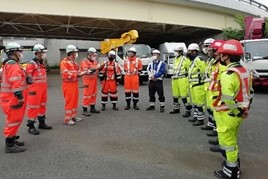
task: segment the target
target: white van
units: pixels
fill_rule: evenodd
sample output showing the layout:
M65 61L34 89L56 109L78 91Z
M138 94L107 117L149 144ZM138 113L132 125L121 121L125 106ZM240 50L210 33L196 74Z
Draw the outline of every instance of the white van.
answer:
M242 40L241 43L243 44L244 48L244 57L242 63L247 69L253 72L254 76L253 82L253 86L268 86L268 39L256 39L252 40Z

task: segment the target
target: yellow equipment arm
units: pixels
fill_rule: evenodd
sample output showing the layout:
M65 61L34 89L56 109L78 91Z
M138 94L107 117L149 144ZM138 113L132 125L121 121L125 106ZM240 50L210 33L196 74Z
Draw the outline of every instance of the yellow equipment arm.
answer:
M123 33L119 39L107 39L103 41L101 41L101 53L104 54L108 53L109 51L125 44L131 44L135 43L138 37L139 37L138 34L137 30L130 30L129 32Z

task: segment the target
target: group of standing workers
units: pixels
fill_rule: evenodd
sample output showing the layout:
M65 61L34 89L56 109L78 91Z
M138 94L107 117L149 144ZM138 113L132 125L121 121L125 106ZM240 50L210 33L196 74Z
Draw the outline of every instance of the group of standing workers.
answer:
M206 125L201 127L202 130L212 130L206 135L217 137L217 140L208 140L211 145L210 150L214 152L220 152L225 159L222 163L223 169L214 171L215 176L219 178L230 178L235 179L240 177L240 162L238 152L238 133L239 127L243 120L248 117L248 112L250 104L252 100L251 75L239 62L243 54L243 48L240 42L236 40L230 40L226 41L220 40L215 40L210 38L204 41L203 46L203 52L207 54L207 58L201 56L199 45L195 43L189 44L187 55L183 56L183 46L179 46L174 49L175 58L173 68L172 89L174 108L169 114L175 114L180 113L180 100L184 104L186 111L182 117L190 117L192 108L193 108L193 118L188 121L193 122L193 126L200 126L204 124L205 116L205 108L208 113L208 121Z
M206 126L201 127L202 130L211 130L210 136L217 136L218 140L209 140L210 144L215 146L210 149L220 151L225 159L222 170L215 170L215 176L222 178L240 178L240 164L237 141L238 129L243 119L248 117L248 111L251 99L250 93L251 87L251 76L239 62L243 52L243 48L240 42L235 40L225 41L221 40L207 39L202 46L207 57L200 56L200 49L198 44L194 43L190 44L186 50L183 46L179 46L174 49L174 60L172 82L172 91L174 107L170 114L180 114L180 102L184 103L185 109L183 117L187 118L191 116L193 109L193 117L188 122L193 122L193 126L200 126L204 124L205 116L205 108L208 112L208 121ZM73 125L83 119L77 117L79 93L78 82L79 77L83 77L83 96L82 107L84 116L89 116L93 113L101 113L95 108L97 96L97 84L99 76L102 84L101 110L105 111L109 96L113 110L118 110L116 105L118 100L117 89L117 84L122 72L124 76L124 82L126 105L125 110L129 110L133 101L133 109L138 110L139 94L139 74L142 69L142 62L136 55L136 49L132 46L128 51L122 68L116 61L116 53L112 49L108 54L108 59L99 65L97 61L98 54L95 48L90 47L87 52L87 57L81 60L79 66L76 61L79 51L77 47L69 44L66 48L67 56L60 61L60 72L62 79L62 91L65 101L65 111L64 124ZM23 147L24 143L18 141L17 132L22 122L27 104L28 132L33 135L41 133L34 127L35 121L39 121L38 129L52 129L52 127L46 124L47 79L44 61L47 49L42 45L38 44L33 47L35 58L30 61L24 69L18 64L23 57L21 47L18 43L12 42L6 45L5 52L8 58L4 61L1 86L1 105L7 117L4 132L6 143L5 152L10 153L16 153L26 151ZM165 99L163 85L163 78L166 70L165 63L160 60L160 54L159 50L152 50L152 60L147 69L149 76L149 106L146 111L155 110L155 93L159 95L160 107L160 112L165 112ZM187 49L187 55L183 54Z
M28 64L24 70L19 63L23 58L23 50L19 44L15 42L12 42L6 45L5 52L7 55L7 59L4 60L3 65L2 72L1 91L0 96L1 100L1 104L3 111L6 115L6 122L4 130L4 135L6 139L5 153L16 153L25 151L24 147L24 142L18 141L19 137L17 133L21 124L23 120L27 105L27 115L28 119L27 124L29 133L33 135L38 135L40 132L36 129L34 125L37 119L39 123L38 129L44 129L48 130L53 128L45 123L46 116L47 88L47 83L46 70L44 62L46 51L45 46L38 44L33 47L33 52L35 56Z

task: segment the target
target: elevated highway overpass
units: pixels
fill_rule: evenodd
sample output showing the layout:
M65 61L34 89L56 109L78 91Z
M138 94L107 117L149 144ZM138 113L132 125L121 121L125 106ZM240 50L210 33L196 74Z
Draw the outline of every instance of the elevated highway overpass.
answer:
M48 0L44 1L28 0L27 1L15 0L2 2L0 6L0 36L15 36L49 38L81 39L86 40L102 40L106 38L118 38L122 33L134 29L138 29L140 36L138 42L151 44L160 43L166 41L185 41L191 39L202 38L220 33L222 28L231 27L238 27L234 20L234 15L238 14L268 16L268 7L251 0L155 0L61 0Z

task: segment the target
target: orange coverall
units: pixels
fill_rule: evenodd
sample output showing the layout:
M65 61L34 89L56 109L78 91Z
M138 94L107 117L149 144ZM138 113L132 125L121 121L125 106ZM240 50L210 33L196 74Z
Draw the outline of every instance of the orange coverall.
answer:
M34 84L29 85L28 92L27 108L27 113L28 117L30 120L34 120L39 116L45 116L46 111L47 93L47 78L45 65L40 63L37 59L34 59L30 61L26 67L26 71L28 75L32 77L33 83Z
M83 107L87 107L91 105L95 105L96 103L97 91L98 73L99 73L97 69L94 73L90 74L84 74L83 77L83 87L84 85L83 92L83 100L82 105ZM91 69L96 69L100 67L100 66L96 60L92 61L90 59L86 58L85 58L81 60L80 67L80 71L83 72L88 71Z
M19 128L23 120L26 108L27 96L26 73L14 59L9 58L3 67L2 78L1 87L1 91L0 96L2 109L6 116L6 119L4 131L4 135L7 139L7 137L12 137L16 136ZM21 91L23 96L24 102L22 106L18 106L18 98L13 93Z
M125 93L126 101L129 102L131 101L131 91L133 96L133 101L134 103L139 101L139 77L138 73L142 70L142 63L140 59L135 57L128 57L128 58L124 60L124 72L125 70L124 83Z
M100 75L103 75L102 86L102 93L101 104L107 104L108 100L108 96L110 93L110 101L113 103L117 103L118 99L117 90L117 78L118 80L121 76L121 72L120 67L117 62L107 60L104 64L105 64L100 73Z
M62 89L63 95L65 99L65 115L64 122L66 123L70 120L76 117L77 113L78 103L79 94L78 87L78 81L79 67L75 61L73 60L71 60L67 57L66 57L61 61L60 66L61 73L62 79Z

